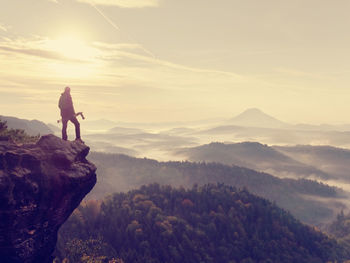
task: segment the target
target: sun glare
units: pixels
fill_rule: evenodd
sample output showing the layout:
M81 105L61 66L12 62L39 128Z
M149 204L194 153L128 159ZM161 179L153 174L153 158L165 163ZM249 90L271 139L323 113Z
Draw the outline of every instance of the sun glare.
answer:
M57 53L61 55L66 60L51 62L49 66L53 72L57 75L61 77L75 78L88 77L93 77L94 73L96 73L99 67L99 63L97 59L98 51L83 40L73 36L66 36L55 39L48 39L45 43L45 48L49 50Z
M46 44L49 49L58 53L62 55L68 59L85 60L90 60L97 56L97 50L87 44L86 42L82 40L77 37L71 36L67 36L56 39L52 40L48 40Z

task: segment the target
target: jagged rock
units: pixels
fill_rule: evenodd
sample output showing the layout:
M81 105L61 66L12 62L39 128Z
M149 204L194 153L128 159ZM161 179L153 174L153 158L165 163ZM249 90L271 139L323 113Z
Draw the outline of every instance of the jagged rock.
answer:
M0 141L0 263L19 262L23 263L36 262L41 263L52 262L52 253L56 244L58 229L67 219L88 192L92 189L96 182L96 167L85 159L90 148L81 143L64 141L53 135L48 135L42 137L36 144L20 145L9 142Z

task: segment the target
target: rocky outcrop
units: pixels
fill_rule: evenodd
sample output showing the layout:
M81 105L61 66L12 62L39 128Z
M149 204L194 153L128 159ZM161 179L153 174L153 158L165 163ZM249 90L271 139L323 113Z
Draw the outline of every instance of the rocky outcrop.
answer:
M92 189L96 182L96 167L86 159L90 147L78 142L67 142L53 135L48 135L43 137L35 144L23 145L19 146L13 143L0 141L0 262L4 263L15 262L36 262L41 263L52 262L52 253L56 244L58 229L67 219L88 192Z

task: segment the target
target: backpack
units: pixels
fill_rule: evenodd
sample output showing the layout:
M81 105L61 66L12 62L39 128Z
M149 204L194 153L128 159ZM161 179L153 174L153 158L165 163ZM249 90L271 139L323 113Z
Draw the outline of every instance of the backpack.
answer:
M66 99L64 95L65 94L61 94L59 101L58 106L61 110L65 108L66 108L66 103L67 105L66 100Z

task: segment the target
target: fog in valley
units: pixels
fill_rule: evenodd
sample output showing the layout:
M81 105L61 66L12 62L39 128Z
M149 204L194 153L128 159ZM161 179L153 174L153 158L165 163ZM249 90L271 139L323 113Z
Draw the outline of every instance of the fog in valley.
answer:
M350 162L350 133L347 125L319 125L291 124L278 120L258 109L249 109L231 119L215 119L192 122L154 123L121 123L105 120L88 120L81 121L84 139L91 148L92 154L91 159L98 165L99 183L88 198L101 198L109 193L131 190L145 184L156 182L181 187L189 187L193 185L217 181L245 187L257 194L276 202L302 220L322 227L333 220L338 213L349 210L350 180L348 163ZM213 178L208 180L192 178L186 168L182 167L187 161L198 163L214 163L251 169L282 179L277 185L282 184L282 188L269 181L263 182L264 190L254 186L254 180L261 180L248 177L245 182L231 181L227 174L213 169ZM324 190L319 192L317 185L309 186L311 181L320 182ZM49 126L60 136L60 128L53 124ZM291 184L300 183L300 189L294 190ZM71 137L75 131L70 126ZM103 158L98 154L110 154ZM300 206L297 210L296 203ZM216 180L214 174L218 175Z

